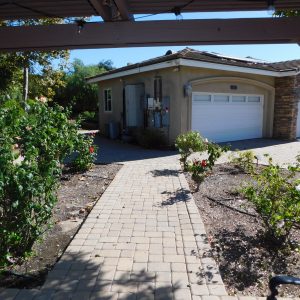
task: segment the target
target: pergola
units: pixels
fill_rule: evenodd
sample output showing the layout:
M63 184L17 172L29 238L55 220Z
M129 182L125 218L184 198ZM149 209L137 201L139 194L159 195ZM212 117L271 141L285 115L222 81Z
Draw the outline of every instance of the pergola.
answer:
M36 49L44 50L55 49L74 49L169 45L234 44L287 43L300 43L300 17L266 18L220 19L174 20L146 21L142 19L135 20L136 15L144 14L148 15L166 13L173 13L177 15L186 12L252 11L265 10L272 5L278 10L300 10L300 0L181 0L177 1L167 0L0 0L0 20L7 20L41 18L65 18L76 17L79 21L75 23L51 25L0 27L0 50L5 51ZM82 22L83 17L100 16L103 21L99 22ZM83 27L80 34L78 34L78 26Z

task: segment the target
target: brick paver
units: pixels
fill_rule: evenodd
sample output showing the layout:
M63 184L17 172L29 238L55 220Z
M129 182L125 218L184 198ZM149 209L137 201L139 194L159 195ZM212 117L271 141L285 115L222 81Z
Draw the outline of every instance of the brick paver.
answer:
M171 159L156 158L137 162L129 162L125 164L97 203L68 247L60 260L49 274L45 283L40 290L19 291L14 289L0 291L0 299L27 299L31 300L44 299L104 299L108 300L119 299L150 299L177 300L182 299L229 300L216 263L210 256L210 250L204 226L177 160Z

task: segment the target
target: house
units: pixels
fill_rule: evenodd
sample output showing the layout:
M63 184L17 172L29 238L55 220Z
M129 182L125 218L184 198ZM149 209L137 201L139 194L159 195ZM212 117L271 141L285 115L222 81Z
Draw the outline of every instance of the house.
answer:
M209 139L217 142L221 142L265 137L293 140L300 135L300 111L298 107L300 99L300 60L273 63L269 63L251 58L242 59L186 48L176 53L168 51L165 55L139 63L128 65L88 79L88 83L97 83L99 87L100 130L104 132L110 122L117 122L121 130L127 128L152 127L164 131L169 143L173 143L178 134L191 130L196 130Z

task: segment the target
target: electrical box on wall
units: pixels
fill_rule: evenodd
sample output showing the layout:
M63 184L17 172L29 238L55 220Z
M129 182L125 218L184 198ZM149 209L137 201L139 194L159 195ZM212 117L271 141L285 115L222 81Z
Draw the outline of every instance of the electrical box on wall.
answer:
M152 98L148 98L147 101L147 108L150 109L154 109L154 99Z
M169 127L169 119L170 101L170 97L166 96L168 97L163 97L161 101L157 99L152 98L148 97L147 100L147 106L145 111L146 113L146 120L147 118L146 125L148 127L152 127L156 128Z

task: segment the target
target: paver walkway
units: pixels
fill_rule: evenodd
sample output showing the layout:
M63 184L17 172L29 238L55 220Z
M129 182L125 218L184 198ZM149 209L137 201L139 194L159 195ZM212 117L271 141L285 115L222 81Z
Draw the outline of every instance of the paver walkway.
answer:
M210 256L210 249L204 226L193 199L184 176L181 172L177 155L170 155L165 157L153 158L148 158L133 162L127 161L95 206L58 263L48 275L46 282L40 290L26 290L8 289L0 292L0 299L28 300L71 299L97 299L101 300L130 299L140 300L144 299L183 300L236 300L238 297L228 297L214 260ZM251 300L257 298L251 297L239 297L240 300Z
M60 260L49 274L45 283L40 291L22 291L10 290L18 293L13 299L115 299L198 299L202 295L227 295L215 263L209 256L209 246L206 236L204 226L198 212L178 163L174 161L170 164L163 164L161 159L151 159L146 161L125 164L97 203L88 217Z

